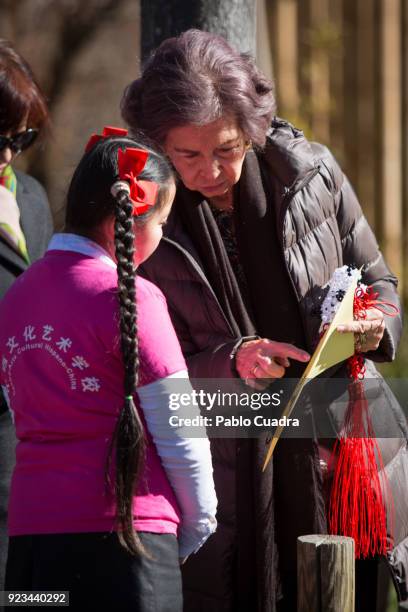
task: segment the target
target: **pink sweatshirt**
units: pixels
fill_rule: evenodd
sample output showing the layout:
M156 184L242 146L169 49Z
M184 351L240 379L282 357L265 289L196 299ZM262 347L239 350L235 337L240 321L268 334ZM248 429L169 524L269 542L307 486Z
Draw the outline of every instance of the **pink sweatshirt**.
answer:
M119 344L116 270L97 259L76 252L51 250L18 279L0 304L0 382L7 395L15 420L18 442L9 506L9 535L107 531L114 529L115 504L112 493L105 488L104 469L109 444L123 400L123 368ZM147 384L187 368L171 323L164 297L158 288L142 278L137 278L138 329L140 364L140 384ZM135 528L141 531L176 534L180 516L176 500L149 434L144 478L134 499Z

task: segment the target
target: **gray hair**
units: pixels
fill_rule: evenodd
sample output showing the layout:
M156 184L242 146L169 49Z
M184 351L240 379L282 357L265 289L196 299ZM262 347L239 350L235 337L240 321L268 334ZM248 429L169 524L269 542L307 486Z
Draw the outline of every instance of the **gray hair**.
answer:
M262 147L265 143L266 134L276 110L274 86L259 70L250 55L238 53L223 37L191 28L179 36L165 40L151 56L144 67L141 78L134 81L125 89L121 104L122 116L132 130L141 130L158 144L163 145L170 129L187 125L205 125L223 117L233 117L246 138L256 146Z

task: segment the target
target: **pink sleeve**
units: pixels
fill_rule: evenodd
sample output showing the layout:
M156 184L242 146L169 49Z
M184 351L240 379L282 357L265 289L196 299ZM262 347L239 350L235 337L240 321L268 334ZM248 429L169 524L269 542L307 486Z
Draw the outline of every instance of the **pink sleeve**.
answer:
M140 362L139 385L145 385L187 368L175 330L171 321L164 295L156 286L142 278L137 279L137 326L139 345L139 356Z

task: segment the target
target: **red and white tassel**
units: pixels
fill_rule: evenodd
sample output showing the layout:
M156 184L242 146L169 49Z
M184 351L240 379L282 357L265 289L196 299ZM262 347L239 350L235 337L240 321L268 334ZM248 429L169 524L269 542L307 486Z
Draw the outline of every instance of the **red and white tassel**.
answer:
M331 465L335 467L330 499L328 520L330 533L352 537L355 541L355 558L363 558L386 554L392 545L392 538L387 536L387 519L388 521L388 533L393 533L393 501L379 446L372 427L367 399L365 395L363 381L365 370L364 359L361 353L357 353L348 360L349 373L352 380L349 386L349 402L340 439L336 441L332 454ZM375 307L391 317L395 314L384 308L396 309L394 305L378 301L377 296L370 287L364 288L358 287L355 294L354 305L354 318L364 320L368 308Z

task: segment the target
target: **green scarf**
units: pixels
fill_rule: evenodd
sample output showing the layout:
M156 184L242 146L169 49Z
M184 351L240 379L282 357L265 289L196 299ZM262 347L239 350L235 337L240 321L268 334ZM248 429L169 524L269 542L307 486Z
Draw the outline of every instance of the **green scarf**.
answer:
M11 166L9 164L0 177L0 186L6 189L0 191L0 235L18 254L22 256L27 263L30 263L25 237L21 228L20 221L20 212L16 201L17 181L16 176Z

